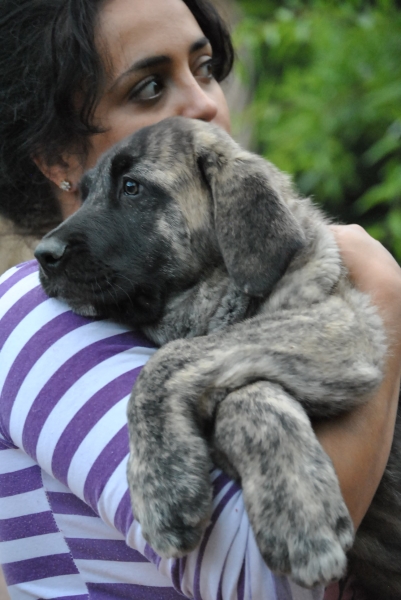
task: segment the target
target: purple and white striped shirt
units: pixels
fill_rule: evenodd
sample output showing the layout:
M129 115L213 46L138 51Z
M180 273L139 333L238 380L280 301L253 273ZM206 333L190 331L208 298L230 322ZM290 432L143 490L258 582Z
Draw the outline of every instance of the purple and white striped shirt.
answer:
M211 475L214 486L214 507L212 521L198 549L181 560L162 560L146 543L132 514L125 473L128 451L126 403L140 369L154 350L146 339L112 322L85 319L74 314L61 302L46 297L39 284L36 261L31 261L7 272L0 280L0 556L12 600L44 599L73 600L173 600L184 597L207 600L322 600L323 590L303 590L285 578L273 576L261 559L244 508L240 488L217 469Z

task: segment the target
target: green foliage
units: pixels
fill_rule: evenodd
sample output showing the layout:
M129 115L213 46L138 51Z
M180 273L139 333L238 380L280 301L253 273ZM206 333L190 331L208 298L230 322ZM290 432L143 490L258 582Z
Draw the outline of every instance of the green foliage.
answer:
M358 222L383 243L401 260L401 9L394 0L378 0L374 2L351 0L340 2L317 0L287 0L280 3L269 1L239 0L245 14L235 33L235 42L251 60L252 68L241 64L238 70L255 91L249 111L253 127L253 147L284 170L293 174L302 193L311 195L343 222Z

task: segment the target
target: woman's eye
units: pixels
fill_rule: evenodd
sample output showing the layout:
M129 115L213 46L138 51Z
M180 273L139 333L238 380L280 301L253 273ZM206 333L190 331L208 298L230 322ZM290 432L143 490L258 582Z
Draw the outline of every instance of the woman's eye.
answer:
M162 82L157 79L153 78L148 78L137 85L132 89L129 95L129 99L132 101L141 101L154 100L158 98L161 94L163 90Z
M213 68L213 61L214 60L210 59L203 63L197 68L196 72L196 76L198 77L202 77L207 79L211 79L214 77Z
M125 195L130 196L134 196L138 195L140 190L140 186L138 182L130 178L125 178L123 182L123 190Z

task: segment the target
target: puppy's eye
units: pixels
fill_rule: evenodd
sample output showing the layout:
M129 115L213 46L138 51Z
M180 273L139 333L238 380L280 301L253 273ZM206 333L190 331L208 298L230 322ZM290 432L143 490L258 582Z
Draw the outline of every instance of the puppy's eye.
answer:
M140 190L140 184L136 181L130 178L125 178L123 181L123 190L125 195L130 196L137 196Z

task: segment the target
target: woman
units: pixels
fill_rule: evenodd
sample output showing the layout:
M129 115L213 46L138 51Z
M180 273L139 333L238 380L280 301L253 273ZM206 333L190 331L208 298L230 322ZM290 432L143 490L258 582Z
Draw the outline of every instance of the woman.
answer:
M0 475L0 536L3 567L12 598L177 598L181 595L207 600L236 598L309 600L321 598L324 590L304 591L285 578L273 576L261 561L244 511L239 488L217 471L212 474L215 484L214 514L199 549L181 560L161 560L143 541L138 523L132 517L125 479L127 444L124 413L127 397L141 366L152 351L146 341L112 323L92 322L71 314L63 304L47 299L39 288L35 264L28 263L7 273L0 283L1 348L0 375L0 429L2 444ZM141 127L175 114L213 122L229 131L229 114L219 82L230 72L233 48L224 26L207 0L3 0L0 10L1 183L1 211L21 229L31 233L42 233L80 207L77 186L80 177L110 145ZM347 505L357 527L365 514L385 466L390 447L399 387L401 349L394 335L383 386L366 406L333 422L316 427L317 435L335 464ZM381 312L389 334L393 334L400 317L401 275L398 267L384 249L356 227L336 230L343 257L358 286L369 293Z

